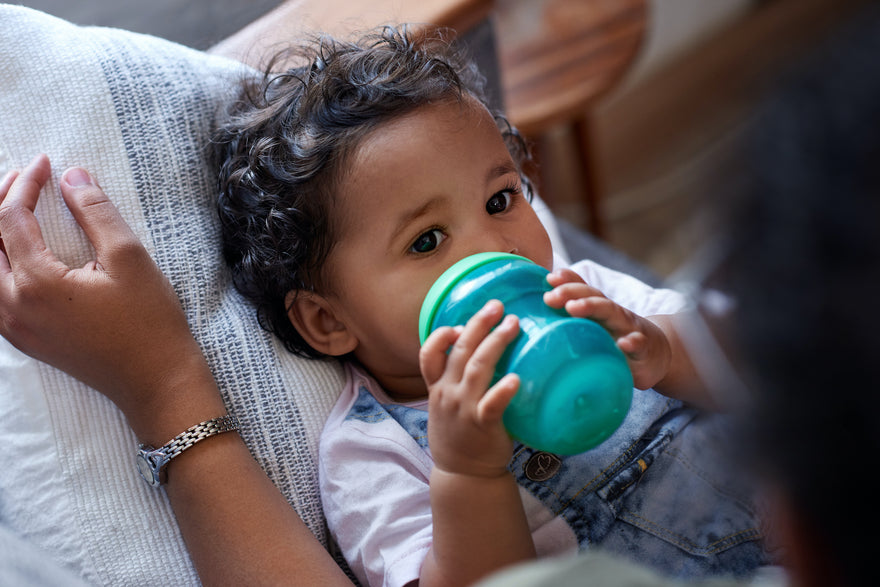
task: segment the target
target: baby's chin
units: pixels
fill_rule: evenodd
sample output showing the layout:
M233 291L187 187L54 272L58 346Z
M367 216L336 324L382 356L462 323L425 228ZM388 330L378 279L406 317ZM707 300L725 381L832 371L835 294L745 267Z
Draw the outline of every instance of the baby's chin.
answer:
M420 346L416 345L412 361L397 361L396 367L406 366L402 368L384 369L378 366L372 366L358 360L359 366L369 374L380 386L387 395L396 401L410 401L427 397L427 387L419 368L418 353Z

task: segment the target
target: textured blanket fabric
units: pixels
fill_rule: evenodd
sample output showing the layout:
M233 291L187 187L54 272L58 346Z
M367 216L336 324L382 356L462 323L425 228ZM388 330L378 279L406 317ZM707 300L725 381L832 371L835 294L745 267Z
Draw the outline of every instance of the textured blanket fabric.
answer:
M91 170L143 241L180 296L193 331L210 362L230 410L243 421L243 435L254 455L317 536L326 541L316 481L317 437L342 386L342 372L336 364L296 360L257 326L253 311L234 291L221 262L213 203L214 171L207 158L208 139L217 111L244 72L241 65L151 37L110 29L82 28L21 7L0 5L0 173L25 164L38 152L46 152L53 164L53 178L42 194L37 210L47 243L67 264L78 265L90 258L90 245L62 203L56 180L67 166L81 165ZM139 478L132 461L137 442L120 413L103 396L50 367L23 356L0 337L0 523L91 583L102 585L182 585L198 583L163 491L150 490Z

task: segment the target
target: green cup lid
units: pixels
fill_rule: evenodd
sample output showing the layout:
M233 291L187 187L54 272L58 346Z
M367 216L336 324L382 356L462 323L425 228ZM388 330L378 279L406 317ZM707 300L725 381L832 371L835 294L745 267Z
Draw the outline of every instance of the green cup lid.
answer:
M431 326L438 310L439 303L458 282L470 272L484 265L501 260L525 260L531 262L524 257L515 254L495 252L473 254L460 260L448 268L435 282L427 294L421 308L419 319L419 327L420 343L424 342L432 330Z

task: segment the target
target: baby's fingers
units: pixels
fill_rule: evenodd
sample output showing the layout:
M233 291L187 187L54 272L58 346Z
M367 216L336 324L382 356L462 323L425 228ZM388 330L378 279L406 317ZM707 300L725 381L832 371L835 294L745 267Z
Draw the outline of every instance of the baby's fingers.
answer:
M582 277L570 269L564 268L562 269L558 269L551 272L547 275L547 281L551 286L555 288L565 283L585 283Z
M611 324L606 324L616 320L622 313L622 308L612 301L604 296L601 291L584 284L566 284L545 294L545 303L556 308L564 308L569 315L575 317L592 319L611 329Z
M646 335L639 331L635 331L617 339L616 343L618 347L629 359L637 361L644 358L648 350L648 339Z
M474 315L467 322L449 353L447 368L451 377L457 380L461 380L464 374L466 366L479 346L501 319L504 313L503 305L498 300L490 300Z
M461 328L441 327L430 334L421 348L419 354L420 370L427 385L432 385L440 379L445 371L447 359L447 351L456 341L461 332Z
M566 282L555 286L552 290L545 293L543 298L545 303L549 306L558 309L567 308L569 301L593 298L605 298L604 294L599 290L580 281L581 282Z
M518 375L511 373L501 378L484 396L477 405L477 418L479 423L483 425L491 425L501 421L504 412L508 405L519 389L520 380Z
M507 347L514 339L519 331L519 323L516 316L507 315L494 330L485 337L470 357L465 366L462 378L467 389L475 390L482 394L489 385L494 375L496 366Z

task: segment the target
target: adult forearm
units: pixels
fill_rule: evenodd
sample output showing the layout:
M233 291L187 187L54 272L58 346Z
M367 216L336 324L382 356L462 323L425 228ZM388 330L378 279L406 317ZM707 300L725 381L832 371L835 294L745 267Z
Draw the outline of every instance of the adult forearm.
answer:
M201 440L171 460L166 468L167 482L164 486L177 519L180 530L202 583L206 585L351 585L347 578L259 466L237 432L227 432ZM126 415L140 441L158 448L192 425L227 414L220 393L201 354L192 356L181 356L159 381L152 396L162 401L126 404Z
M201 580L206 585L352 585L348 579L255 462L238 434L226 433L206 440L183 454L169 465L167 491L185 541Z

